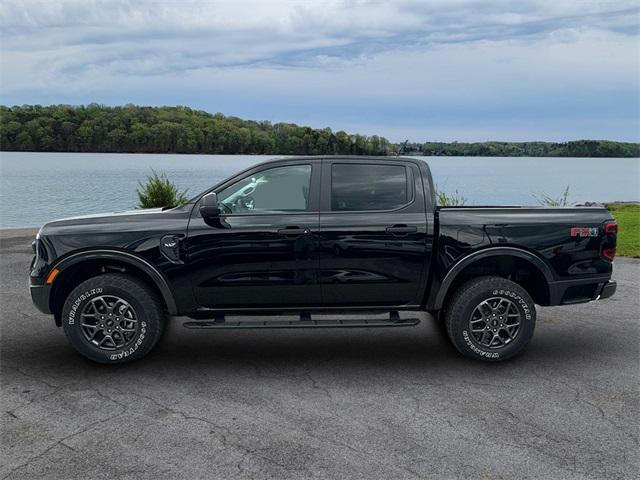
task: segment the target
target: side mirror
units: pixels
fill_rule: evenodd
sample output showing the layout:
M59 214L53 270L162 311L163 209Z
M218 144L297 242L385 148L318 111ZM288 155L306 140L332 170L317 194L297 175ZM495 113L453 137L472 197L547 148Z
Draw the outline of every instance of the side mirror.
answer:
M220 215L220 207L218 206L217 195L214 191L205 195L202 200L199 210L202 216L205 220L212 219L217 219Z

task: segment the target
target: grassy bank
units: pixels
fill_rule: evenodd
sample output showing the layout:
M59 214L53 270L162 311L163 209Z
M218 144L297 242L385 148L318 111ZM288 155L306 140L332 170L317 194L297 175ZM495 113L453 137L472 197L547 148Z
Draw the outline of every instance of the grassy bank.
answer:
M607 207L612 213L619 225L619 231L617 239L617 255L622 256L640 258L640 204L609 204Z

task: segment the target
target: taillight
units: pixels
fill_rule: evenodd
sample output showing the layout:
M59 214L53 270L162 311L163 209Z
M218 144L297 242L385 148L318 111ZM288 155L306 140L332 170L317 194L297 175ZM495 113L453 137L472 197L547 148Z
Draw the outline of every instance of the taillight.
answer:
M613 261L615 257L616 253L616 247L618 227L617 223L613 222L609 222L604 225L605 238L604 237L601 249L601 256L609 261Z

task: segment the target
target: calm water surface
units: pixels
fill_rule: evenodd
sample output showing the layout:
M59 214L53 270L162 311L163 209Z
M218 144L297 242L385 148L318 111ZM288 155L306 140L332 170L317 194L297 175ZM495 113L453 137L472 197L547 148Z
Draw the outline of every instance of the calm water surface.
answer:
M188 196L193 196L238 171L276 156L124 154L15 153L4 152L0 154L0 228L39 226L53 219L85 214L134 208L137 202L136 187L152 170L165 173L182 189L188 189ZM626 159L495 157L419 157L429 162L435 181L442 190L449 192L457 191L468 199L468 204L511 204L532 205L537 203L532 194L544 193L558 197L566 186L570 184L570 199L575 202L593 201L640 200L640 159Z

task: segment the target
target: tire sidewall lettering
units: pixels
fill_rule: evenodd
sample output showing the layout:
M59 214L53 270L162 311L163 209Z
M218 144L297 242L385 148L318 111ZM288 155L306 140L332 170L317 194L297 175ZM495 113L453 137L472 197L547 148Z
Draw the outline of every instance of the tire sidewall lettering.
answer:
M143 342L146 336L147 331L146 329L147 325L145 321L141 321L141 326L140 333L134 344L130 347L120 352L108 355L109 360L120 360L128 357L137 351L140 346Z
M525 315L526 320L531 320L532 316L531 308L524 298L518 294L507 289L495 289L492 291L492 295L497 296L501 296L508 297L516 301L523 311Z
M72 305L69 311L67 322L70 325L74 325L77 314L78 309L83 302L88 299L94 296L101 294L104 290L100 287L96 287L88 290L84 292L77 296Z
M472 341L467 330L463 330L462 335L465 342L472 351L478 355L482 357L494 359L500 358L500 352L488 352L477 347Z

